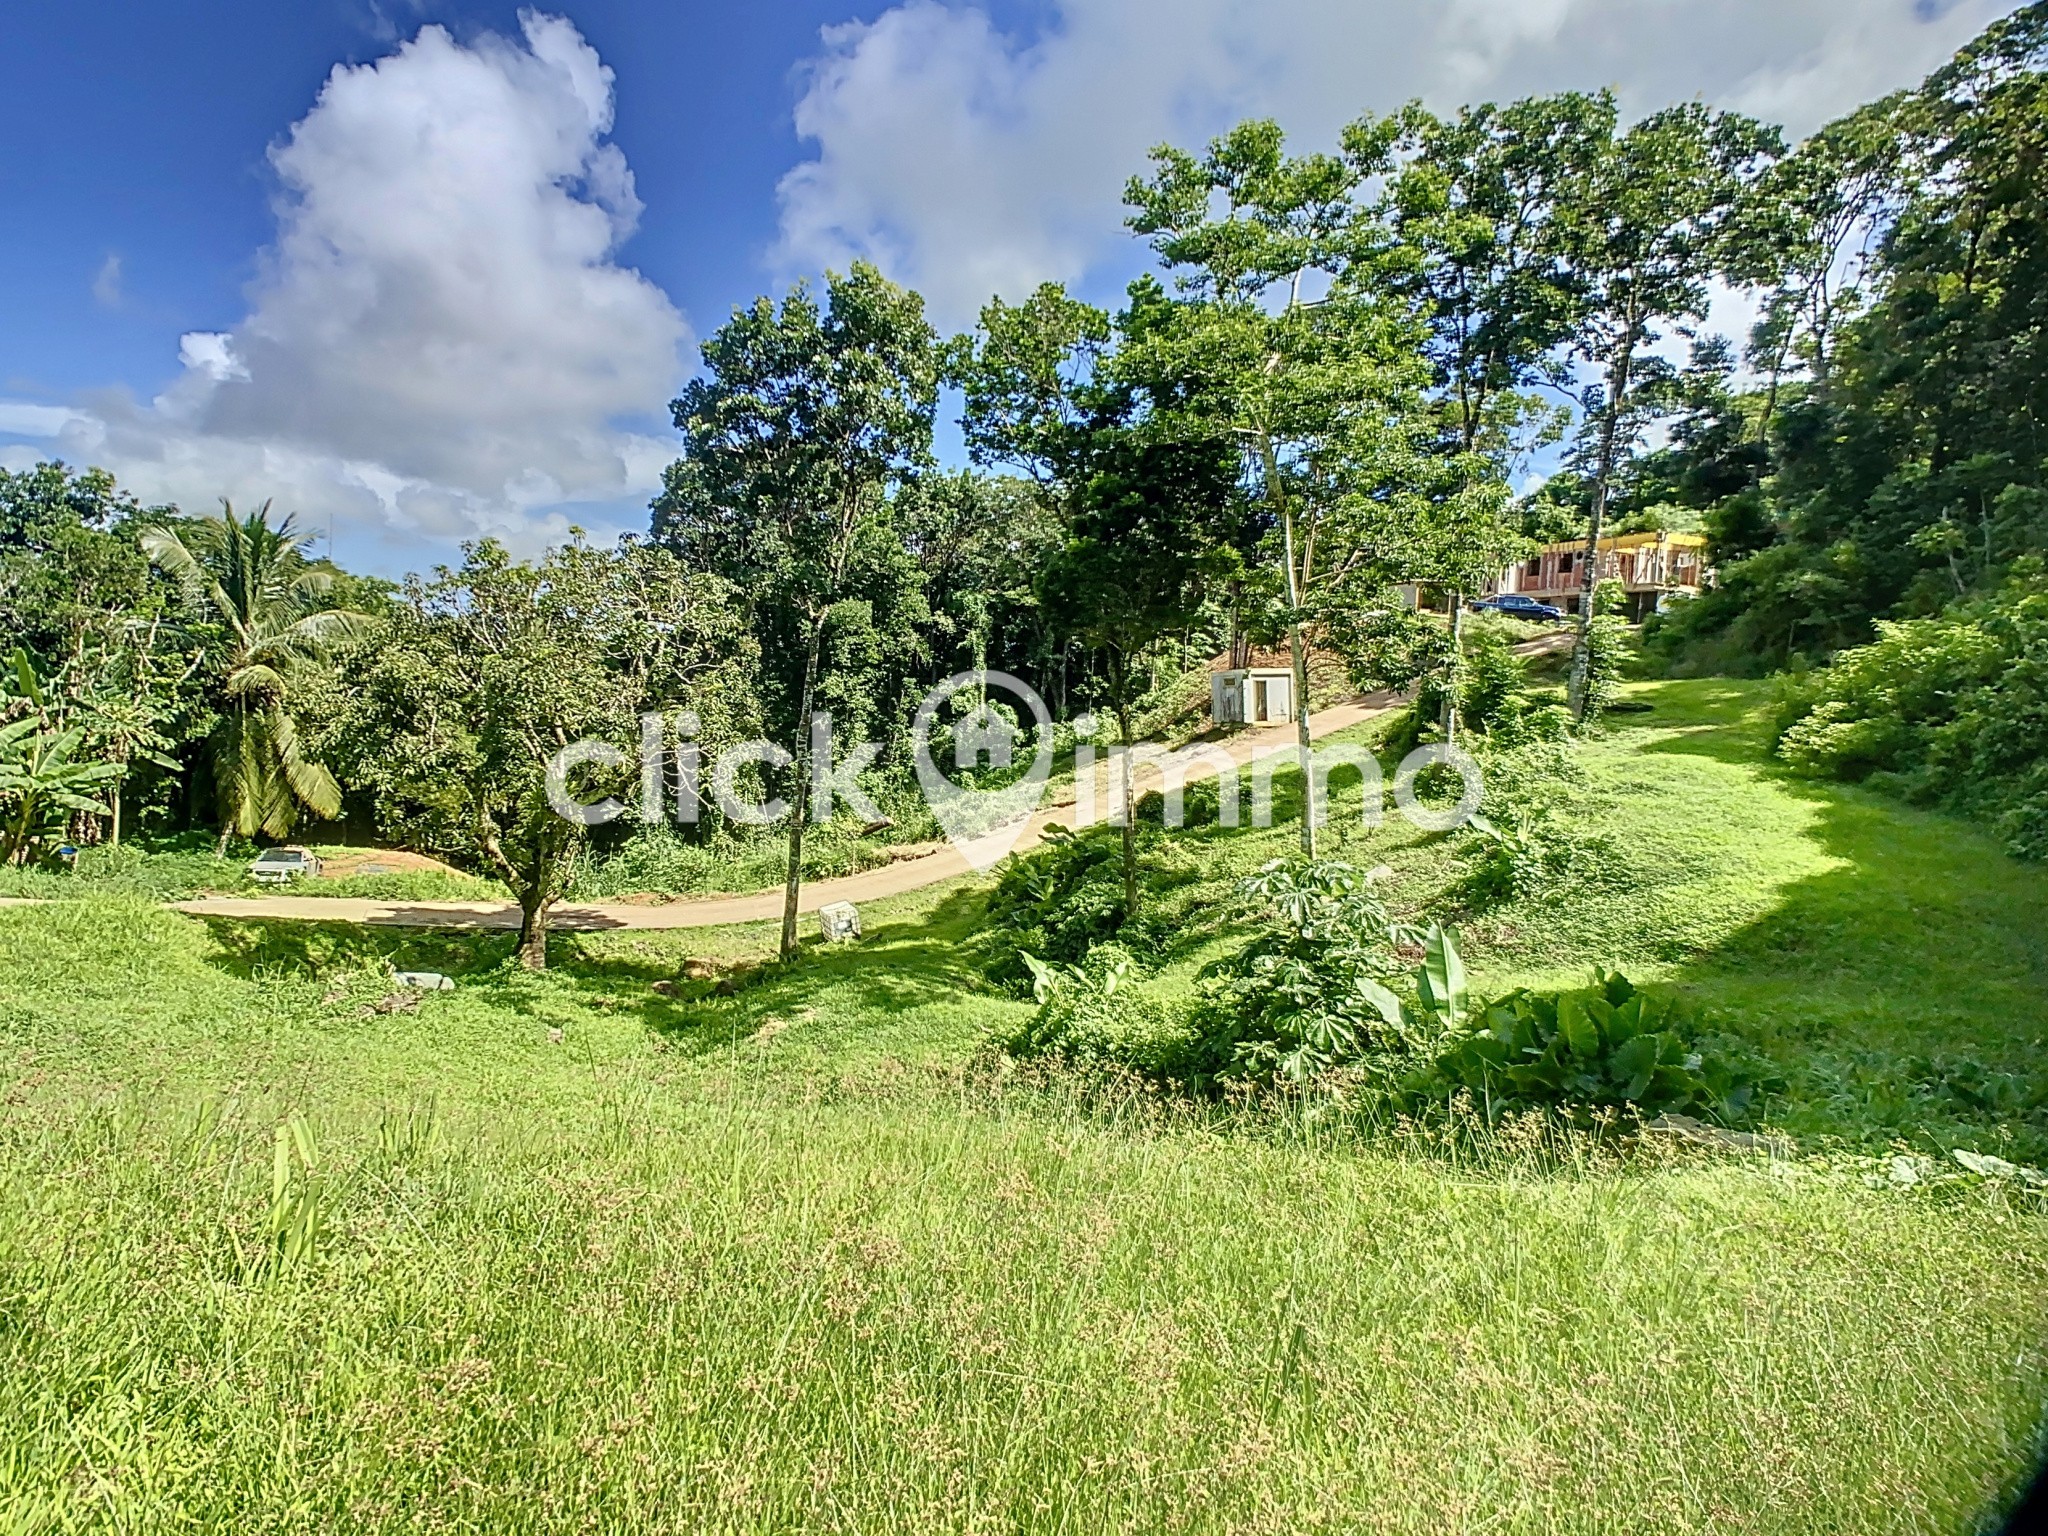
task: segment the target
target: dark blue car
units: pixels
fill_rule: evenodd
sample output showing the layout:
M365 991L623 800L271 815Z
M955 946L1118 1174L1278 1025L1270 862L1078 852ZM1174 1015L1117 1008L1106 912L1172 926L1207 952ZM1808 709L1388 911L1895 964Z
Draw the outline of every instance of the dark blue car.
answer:
M1497 612L1505 616L1534 621L1559 621L1567 617L1563 610L1520 593L1508 593L1474 602L1471 606L1476 610Z

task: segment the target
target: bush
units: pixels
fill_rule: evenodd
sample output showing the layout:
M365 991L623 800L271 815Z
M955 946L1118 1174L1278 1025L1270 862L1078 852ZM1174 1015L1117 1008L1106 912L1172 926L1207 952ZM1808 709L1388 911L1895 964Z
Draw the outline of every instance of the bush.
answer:
M1188 1050L1188 1034L1163 1005L1133 984L1139 968L1133 954L1114 942L1096 945L1078 967L1052 965L1027 952L1022 958L1032 977L1037 1009L1023 1025L996 1041L1005 1052L1022 1059L1048 1059L1079 1067L1117 1067L1155 1078L1179 1076Z
M1563 886L1595 882L1615 851L1611 837L1591 829L1583 771L1565 744L1543 740L1512 750L1489 752L1482 761L1485 790L1480 813L1467 827L1469 867L1454 889L1470 908L1481 910L1513 901L1553 894Z
M1629 658L1629 626L1617 611L1625 597L1619 582L1607 581L1599 584L1593 596L1593 615L1588 624L1586 639L1588 658L1584 720L1589 724L1596 722L1615 701Z
M1442 1100L1461 1090L1473 1096L1491 1121L1510 1109L1545 1108L1573 1111L1629 1111L1643 1115L1693 1111L1725 1121L1740 1120L1751 1110L1757 1077L1742 1061L1701 1036L1695 1018L1680 1000L1643 993L1619 974L1598 973L1595 987L1549 994L1519 990L1479 1011L1475 1028L1451 1035L1429 1069L1412 1080L1409 1091L1420 1100Z
M1072 966L1081 962L1095 946L1119 935L1126 925L1120 829L1103 824L1078 834L1056 825L1048 826L1041 846L1006 862L988 901L986 916L990 978L1020 993L1033 980L1029 957L1056 965Z
M1274 861L1239 885L1246 914L1263 929L1246 947L1208 971L1208 993L1192 1024L1197 1042L1190 1064L1200 1082L1234 1078L1299 1085L1342 1065L1392 1071L1414 1048L1410 1018L1388 983L1399 974L1387 914L1357 870L1338 862Z
M2017 857L2048 858L2048 580L2035 560L2001 591L1931 619L1880 623L1877 642L1842 653L1832 665L1789 690L1780 711L1777 754L1798 773L1850 781L1867 780L1917 803L1941 806L1994 824Z
M1489 733L1518 718L1528 706L1525 670L1509 639L1494 627L1476 629L1466 636L1459 692L1459 714L1468 728Z

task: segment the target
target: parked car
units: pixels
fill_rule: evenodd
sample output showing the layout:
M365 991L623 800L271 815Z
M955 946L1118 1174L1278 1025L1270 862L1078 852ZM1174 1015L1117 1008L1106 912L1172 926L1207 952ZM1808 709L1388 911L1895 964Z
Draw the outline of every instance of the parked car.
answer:
M1500 613L1504 616L1532 621L1551 622L1561 621L1567 617L1563 610L1520 593L1510 593L1476 601L1471 606L1476 610Z
M317 877L321 869L320 860L303 847L284 847L265 850L249 867L250 878L259 883L282 884L301 877Z

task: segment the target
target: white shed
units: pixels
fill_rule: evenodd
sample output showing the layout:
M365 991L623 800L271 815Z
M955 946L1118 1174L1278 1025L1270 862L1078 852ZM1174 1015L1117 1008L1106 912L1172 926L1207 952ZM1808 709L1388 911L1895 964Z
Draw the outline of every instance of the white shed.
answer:
M1293 679L1291 670L1280 668L1246 668L1212 672L1212 720L1218 724L1248 724L1285 723L1293 719Z

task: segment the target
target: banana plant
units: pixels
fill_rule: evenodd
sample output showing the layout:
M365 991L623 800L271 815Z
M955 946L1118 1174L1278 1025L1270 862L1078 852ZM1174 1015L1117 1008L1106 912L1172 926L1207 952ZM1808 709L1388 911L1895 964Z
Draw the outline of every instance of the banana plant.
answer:
M108 807L91 793L118 777L120 770L115 764L77 761L77 754L85 736L81 727L56 732L46 728L40 715L21 718L0 728L0 811L0 865L25 861L36 846L54 836L61 838L73 814L106 815Z

